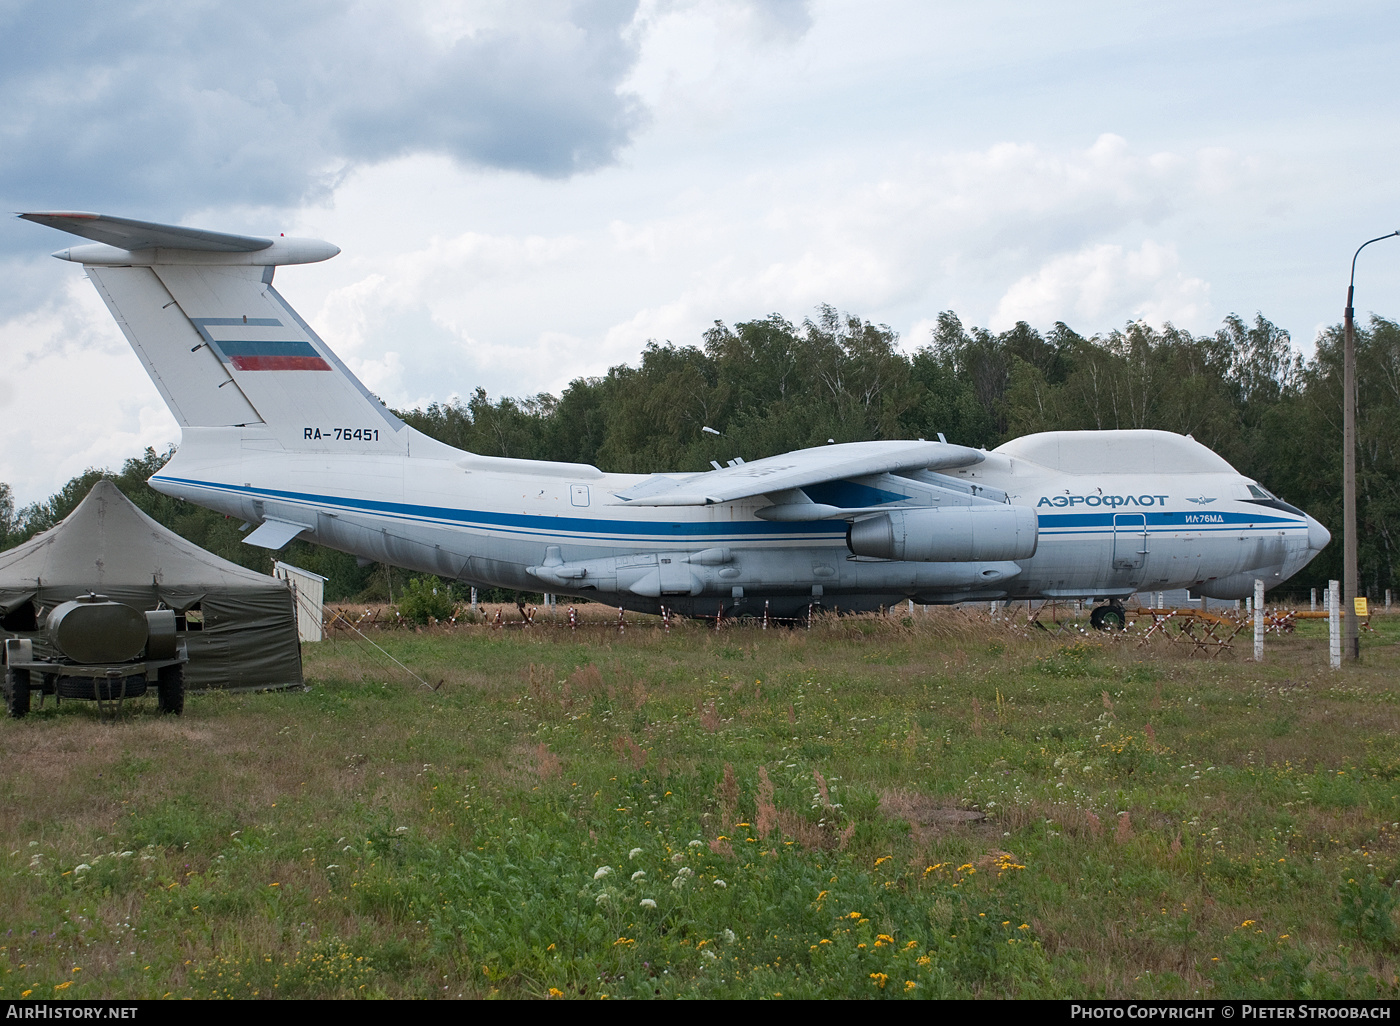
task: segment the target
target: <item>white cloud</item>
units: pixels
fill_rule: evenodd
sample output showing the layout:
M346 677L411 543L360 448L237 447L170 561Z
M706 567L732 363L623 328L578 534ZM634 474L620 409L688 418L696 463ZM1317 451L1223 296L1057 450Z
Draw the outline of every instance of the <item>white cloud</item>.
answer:
M1205 312L1210 288L1205 281L1182 273L1175 247L1147 240L1134 252L1113 244L1098 244L1048 260L1039 270L1013 283L1001 299L988 325L992 330L1005 330L1022 320L1041 327L1057 321L1103 325L1108 316L1119 313L1118 324L1126 320L1145 320L1154 324L1196 322Z
M4 422L3 444L0 448L0 480L10 482L20 505L44 499L67 480L91 467L117 467L149 446L161 450L179 438L179 428L90 284L76 276L65 285L61 301L0 323L0 340L5 354L7 387L0 391L0 419Z
M1207 313L1206 292L1170 244L1106 242L1103 237L1131 237L1193 200L1202 162L1192 155L1139 152L1120 136L1104 135L1082 149L1051 150L1030 144L1001 143L973 151L901 153L873 162L867 154L827 155L717 177L670 175L683 191L650 195L641 186L648 174L620 167L585 183L512 182L422 157L363 171L343 187L328 230L358 237L335 267L286 270L287 276L317 276L329 286L308 308L320 332L391 406L485 387L494 395L558 391L575 377L601 374L612 364L633 361L650 338L695 345L714 319L737 321L778 312L798 321L824 303L913 331L908 344L923 344L932 315L951 306L976 324L1011 316L1070 320L1090 332L1140 315L1197 318ZM1228 154L1211 153L1211 169L1232 167ZM416 238L402 226L427 223L431 234ZM483 230L482 220L520 230Z

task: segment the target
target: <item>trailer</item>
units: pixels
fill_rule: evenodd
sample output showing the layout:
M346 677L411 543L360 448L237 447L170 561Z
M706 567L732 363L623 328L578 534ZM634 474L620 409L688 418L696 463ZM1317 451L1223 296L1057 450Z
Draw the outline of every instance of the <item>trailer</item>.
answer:
M156 692L158 712L180 715L183 711L187 649L176 612L165 608L143 612L93 592L57 606L45 618L43 628L35 638L6 638L4 645L4 694L8 716L19 719L29 714L32 694L54 695L56 703L65 699L96 701L102 713L116 712L125 701Z

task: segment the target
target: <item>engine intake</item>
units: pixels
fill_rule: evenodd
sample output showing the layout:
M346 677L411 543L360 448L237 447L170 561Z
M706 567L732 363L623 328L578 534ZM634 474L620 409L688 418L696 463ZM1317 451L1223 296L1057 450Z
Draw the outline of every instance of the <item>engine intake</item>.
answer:
M847 532L847 546L854 555L904 561L955 562L1016 560L1028 558L1035 554L1038 538L1038 518L1030 506L994 505L930 507L895 510L852 523Z

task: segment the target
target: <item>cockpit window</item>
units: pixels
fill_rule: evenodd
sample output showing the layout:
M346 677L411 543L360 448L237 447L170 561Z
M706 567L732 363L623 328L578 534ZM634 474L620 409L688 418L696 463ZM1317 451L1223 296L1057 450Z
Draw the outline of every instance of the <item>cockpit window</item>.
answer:
M1256 485L1250 484L1248 487L1252 497L1260 499L1268 499L1275 498L1270 493Z

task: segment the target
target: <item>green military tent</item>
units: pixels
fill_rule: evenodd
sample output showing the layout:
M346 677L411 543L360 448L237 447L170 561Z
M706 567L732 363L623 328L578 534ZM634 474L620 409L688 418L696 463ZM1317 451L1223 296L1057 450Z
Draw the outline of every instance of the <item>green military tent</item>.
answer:
M129 501L113 483L102 479L63 522L0 555L0 636L32 636L54 606L92 591L141 610L172 609L189 624L186 684L188 688L253 689L283 687L302 683L301 659L293 592L286 582L243 568L202 549L158 524Z

